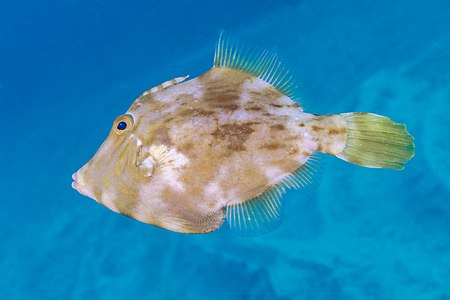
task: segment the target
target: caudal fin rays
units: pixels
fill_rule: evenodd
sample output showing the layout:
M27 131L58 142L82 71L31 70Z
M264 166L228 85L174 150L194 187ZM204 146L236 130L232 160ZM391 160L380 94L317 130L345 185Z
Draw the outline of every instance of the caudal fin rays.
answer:
M346 161L366 167L377 168L390 168L398 170L402 170L407 162L414 156L415 149L413 136L407 131L405 125L397 123L386 117L370 113L343 113L347 125L348 134L345 149L336 156Z

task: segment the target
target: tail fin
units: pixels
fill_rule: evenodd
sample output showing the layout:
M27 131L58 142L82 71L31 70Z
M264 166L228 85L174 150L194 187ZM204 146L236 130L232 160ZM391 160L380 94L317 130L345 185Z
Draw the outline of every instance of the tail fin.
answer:
M414 156L414 139L407 131L405 125L397 123L386 117L370 113L344 113L343 116L347 124L348 133L345 147L343 151L336 156L346 161L366 167L377 168L390 168L398 170L404 169L404 165Z

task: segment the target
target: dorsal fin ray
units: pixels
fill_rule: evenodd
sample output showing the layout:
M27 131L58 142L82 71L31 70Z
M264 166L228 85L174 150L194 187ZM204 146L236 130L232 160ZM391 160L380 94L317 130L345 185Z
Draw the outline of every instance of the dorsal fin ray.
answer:
M284 94L295 101L295 97L294 93L296 86L291 74L282 64L277 55L274 51L264 50L255 51L247 50L243 52L237 45L232 43L221 34L218 41L215 51L213 68L229 68L238 70L250 74L263 80L276 88Z
M308 161L284 178L279 182L254 198L243 202L231 204L226 206L226 219L231 229L235 234L243 236L256 236L265 234L277 228L281 223L283 211L282 195L290 188L297 189L303 189L318 185L320 178L320 173L319 161L322 155L314 154L309 157Z

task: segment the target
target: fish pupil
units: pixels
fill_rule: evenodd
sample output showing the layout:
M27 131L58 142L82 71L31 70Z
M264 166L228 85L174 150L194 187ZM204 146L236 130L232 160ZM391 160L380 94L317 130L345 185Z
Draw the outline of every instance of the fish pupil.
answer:
M117 126L117 129L120 130L125 130L127 126L127 125L126 123L122 121L123 122L119 122Z

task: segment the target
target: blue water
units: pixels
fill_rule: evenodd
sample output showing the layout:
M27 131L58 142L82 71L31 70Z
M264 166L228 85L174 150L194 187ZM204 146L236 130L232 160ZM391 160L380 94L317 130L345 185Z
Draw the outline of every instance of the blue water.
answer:
M2 112L0 158L0 299L450 299L450 117L450 5L447 0L343 1L186 1L31 1L3 1L0 11L0 98ZM320 187L309 194L292 191L285 197L285 214L282 226L270 234L256 238L243 238L232 234L226 226L209 235L181 235L146 225L109 211L71 188L71 174L90 158L106 136L115 117L125 111L136 97L147 89L168 79L188 74L195 77L211 67L215 41L222 29L249 45L276 49L299 83L299 94L309 112L324 114L352 111L371 111L404 123L415 137L416 155L403 171L365 169L330 157Z

